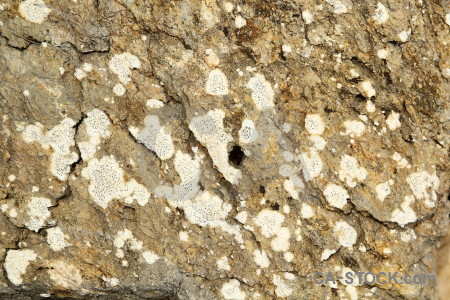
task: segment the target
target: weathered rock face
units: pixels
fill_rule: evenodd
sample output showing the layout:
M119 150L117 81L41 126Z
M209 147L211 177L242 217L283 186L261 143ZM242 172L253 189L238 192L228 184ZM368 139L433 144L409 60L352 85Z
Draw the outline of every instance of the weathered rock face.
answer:
M412 275L434 274L437 242L448 226L449 151L450 10L448 1L359 1L339 0L307 1L135 0L101 1L7 0L0 4L0 224L1 295L5 299L29 299L43 297L72 297L78 299L234 299L429 299L435 296L436 285L413 285L389 283L349 284L341 280L315 284L313 274L332 272L336 277L351 272L397 272Z

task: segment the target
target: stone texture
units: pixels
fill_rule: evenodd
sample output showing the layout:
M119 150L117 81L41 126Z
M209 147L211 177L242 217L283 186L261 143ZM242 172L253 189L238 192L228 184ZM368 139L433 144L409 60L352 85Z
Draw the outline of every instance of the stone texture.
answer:
M340 299L434 299L437 286L378 284L353 286L312 283L313 272L396 272L403 274L432 274L436 272L435 254L439 238L446 233L448 223L449 145L450 14L449 1L358 1L340 0L309 1L133 0L102 1L6 0L0 4L0 257L0 295L6 299L38 299L42 297L81 299Z

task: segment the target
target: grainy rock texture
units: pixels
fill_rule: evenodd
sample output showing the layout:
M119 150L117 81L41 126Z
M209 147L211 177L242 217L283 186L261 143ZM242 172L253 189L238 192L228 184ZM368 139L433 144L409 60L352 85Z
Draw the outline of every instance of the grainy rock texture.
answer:
M353 1L349 0L178 0L95 0L5 0L0 5L0 262L0 294L3 299L37 299L43 297L83 299L347 299L434 299L436 285L379 284L313 283L313 273L390 272L413 275L434 274L437 242L447 229L449 173L450 15L450 1L410 0Z

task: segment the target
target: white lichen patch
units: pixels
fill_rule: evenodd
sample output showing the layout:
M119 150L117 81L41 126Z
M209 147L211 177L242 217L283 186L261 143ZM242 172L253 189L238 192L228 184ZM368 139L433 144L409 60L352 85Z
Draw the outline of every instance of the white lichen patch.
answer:
M289 164L282 164L279 169L279 174L286 178L283 184L284 189L288 192L291 197L297 200L299 199L299 194L304 188L304 184L301 178L297 175L300 170L297 166ZM297 162L299 158L296 158L294 154L288 151L284 151L283 154L284 159L288 162Z
M191 223L196 224L203 227L208 226L216 227L221 225L231 210L232 206L227 203L223 203L221 198L206 191L196 198L193 202L188 205L185 205L185 212L186 216Z
M233 3L229 2L224 2L223 6L225 10L225 11L229 13L233 11L234 7Z
M380 201L384 201L384 200L391 192L390 184L391 185L394 183L393 180L389 180L387 181L379 184L375 187L376 195L377 193L377 197Z
M78 144L80 151L81 156L84 161L87 161L94 157L97 147L101 143L101 139L108 138L111 134L109 129L110 121L107 115L102 111L98 109L95 109L87 113L87 118L82 121L85 126L86 133L89 137L88 141L79 142Z
M138 251L142 250L143 246L143 242L136 239L131 231L127 229L125 229L118 232L114 241L114 245L117 249L115 255L119 258L123 258L124 256L123 248L127 245L128 246L130 250Z
M337 250L333 249L326 249L322 252L321 257L321 261L327 260L329 257L335 253L336 253Z
M239 131L239 137L240 143L246 144L254 142L257 139L258 135L255 125L253 121L249 119L244 119L242 123L241 129Z
M48 229L47 230L47 242L52 250L55 251L59 251L71 245L71 244L66 241L68 238L59 227L53 227Z
M402 157L398 152L395 152L392 157L392 159L396 161L398 165L399 168L406 168L404 167L410 168L410 167L409 163L407 159Z
M425 171L419 171L409 175L406 180L416 199L421 200L425 200L425 205L428 207L434 207L436 202L437 198L436 190L438 189L440 183L439 179L436 174L431 174Z
M408 243L412 240L415 240L417 237L414 230L410 228L405 228L405 231L401 232L400 235L402 241L406 243Z
M75 133L74 127L76 122L69 118L65 118L61 123L45 133L43 133L43 127L39 122L35 125L27 125L22 135L23 139L28 143L36 141L39 142L44 149L52 149L50 170L52 174L61 180L66 180L69 173L70 173L70 165L77 161L78 157L77 153L70 150L71 146L75 145L74 137Z
M286 227L281 227L279 231L277 233L275 237L271 242L271 246L274 251L280 252L284 252L288 250L290 246L290 239L291 235L289 229Z
M193 160L190 155L186 154L179 150L178 150L175 156L174 163L175 169L179 175L182 185L190 183L197 183L199 178L200 172L200 159L197 154L195 156Z
M140 129L136 127L132 126L129 129L130 133L141 143L145 145L149 149L155 152L158 157L162 160L168 159L172 157L174 153L174 147L171 135L166 131L166 127L160 125L159 117L155 115L150 115L145 118L144 123L144 127Z
M283 44L282 47L282 51L286 54L292 53L292 46L287 44Z
M367 172L365 168L359 166L358 162L355 158L348 155L344 155L341 160L340 165L339 175L339 179L344 182L350 187L356 187L356 181L361 182L365 180L367 176Z
M118 84L114 85L113 90L114 94L118 96L123 96L125 94L126 90L126 88L120 83L116 83Z
M82 277L79 269L75 266L71 264L68 264L63 261L56 261L58 262L53 262L49 264L48 272L50 279L54 281L56 286L62 287L66 289L79 290L84 290L81 286L82 282Z
M282 127L282 131L285 133L289 133L291 131L292 127L292 125L288 123L283 123Z
M245 224L247 221L248 216L248 212L244 211L242 211L237 214L236 213L235 220L236 220L242 224Z
M305 219L311 218L314 217L315 213L312 207L309 205L305 203L302 203L301 209L300 213L302 218Z
M240 288L240 283L237 279L232 279L225 283L224 283L221 289L221 293L224 298L224 299L231 300L245 300L246 296L245 292L241 291Z
M192 159L190 155L186 154L179 150L178 150L175 156L174 162L175 168L180 178L180 184L172 187L170 186L160 186L155 189L156 193L161 196L166 198L172 206L180 206L181 202L192 198L199 190L199 186L198 184L200 176L200 159L196 153L194 158Z
M370 98L376 96L376 90L373 88L372 83L372 82L368 80L364 80L358 85L358 89L365 97Z
M387 58L389 54L389 50L387 49L380 49L378 50L377 51L377 56L381 59L387 59Z
M9 212L9 216L13 218L17 217L17 212L15 208L12 208Z
M235 19L235 24L236 28L240 29L240 28L244 27L247 23L246 19L244 18L240 15L238 15Z
M83 71L84 71L88 73L92 71L93 69L93 68L92 64L88 63L83 63L82 67Z
M209 154L212 159L214 164L223 175L227 181L233 184L237 184L239 180L242 176L241 171L230 165L228 159L228 148L227 150L228 143L232 141L231 136L226 133L223 125L223 121L225 114L222 110L218 109L209 111L205 116L194 117L189 124L189 127L194 134L197 140L208 149Z
M257 73L248 81L247 86L252 92L251 96L253 101L255 105L258 110L263 110L274 107L274 92L270 83L266 79L264 75Z
M310 114L305 117L305 128L308 132L309 134L316 135L320 135L324 132L325 128L325 125L320 115L316 114Z
M138 57L130 53L126 52L125 53L119 54L114 55L109 62L109 68L113 73L117 75L119 80L122 84L126 84L131 81L131 70L140 68L141 63Z
M326 145L326 140L321 137L317 135L311 135L310 137L309 135L309 140L313 143L313 147L317 149L318 150L322 150L324 149Z
M50 200L46 198L38 197L32 197L28 205L28 209L27 214L29 215L29 219L25 224L26 227L33 231L37 232L46 225L48 217L50 219L51 213L48 208L53 206Z
M293 291L293 290L290 286L289 282L279 275L275 274L273 276L273 283L276 287L275 292L277 296L278 297L283 298L292 295ZM292 277L288 275L287 277L286 275L283 277L289 280L292 280Z
M254 220L255 225L260 226L261 234L267 238L274 237L274 238L271 242L272 249L275 251L288 251L290 244L289 240L290 238L290 232L288 228L281 226L284 221L285 217L279 212L267 209L264 209L258 213Z
M268 268L270 264L270 260L269 259L266 252L263 250L255 249L253 252L254 261L257 266L261 268Z
M364 114L360 114L358 117L364 122L368 122L368 117Z
M310 181L316 177L318 177L322 171L323 165L322 159L320 157L318 152L315 148L311 148L309 152L310 153L301 153L300 158L301 161L303 166L303 175L306 181Z
M382 24L388 21L389 17L389 10L383 3L379 2L377 4L377 8L375 9L375 13L373 17L376 23L378 24Z
M359 251L363 253L365 253L367 250L365 246L363 246L365 245L361 243L358 248Z
M228 260L229 259L225 256L223 256L217 260L217 266L219 270L231 271L230 270L230 266Z
M386 122L390 130L394 131L395 130L401 126L401 123L399 119L400 118L400 114L396 112L392 111L389 115L387 119L386 118Z
M366 108L367 112L371 113L374 112L375 112L376 108L375 104L370 100L367 100L366 104Z
M124 172L120 167L118 163L113 156L106 156L100 159L93 158L89 161L87 166L81 172L82 176L90 180L90 183L88 189L91 196L96 204L103 208L107 208L109 202L115 199L122 199L129 204L136 200L141 207L147 204L150 194L145 186L141 185L133 179L127 182L124 179Z
M405 30L401 31L398 35L398 39L399 38L401 42L406 42L408 39L411 32L410 30Z
M358 73L355 69L351 68L353 69L350 69L349 73L350 73L351 78L358 78L360 76L359 71Z
M22 17L27 20L33 23L41 24L42 23L46 20L48 15L51 13L51 9L46 5L44 1L40 0L24 0L26 1L22 1L19 5L19 12Z
M291 252L286 252L283 254L283 258L288 262L292 262L294 259L294 254Z
M5 261L3 266L9 281L15 285L19 285L23 283L22 277L26 272L26 270L29 265L31 261L35 261L38 256L33 250L25 249L23 250L9 250L6 255Z
M336 223L334 227L333 232L336 236L338 240L340 245L344 247L349 247L353 246L356 242L357 238L357 233L355 229L346 222L344 221L340 221Z
M179 237L181 241L186 242L188 242L189 238L189 236L187 232L185 231L180 231L179 233Z
M155 253L151 251L147 250L142 252L142 256L147 264L153 264L161 258Z
M209 226L215 228L219 228L223 231L235 236L236 240L240 243L244 242L238 225L229 225L225 220L232 208L232 205L228 203L224 203L222 199L208 191L206 191L191 200L183 202L180 205L184 210L186 217L192 223L204 227Z
M395 209L392 213L391 217L391 221L397 223L403 227L407 224L417 221L417 217L414 211L410 206L414 201L414 197L411 195L407 195L401 205L401 209Z
M334 184L328 184L325 189L324 191L324 195L329 205L340 209L343 209L347 203L347 200L350 198L348 193L346 189L338 185Z
M207 94L213 95L217 96L226 95L229 93L228 85L228 80L225 74L219 69L215 69L211 71L210 72L207 79L206 84L205 90Z
M146 101L146 106L153 109L161 108L165 105L163 101L156 99L150 99Z
M281 226L285 219L284 215L276 211L271 210L267 209L262 209L264 210L260 211L254 220L255 224L260 227L262 233L265 237L269 238L276 235L280 230Z
M352 6L352 5L350 1L330 0L325 0L328 4L332 6L331 11L332 13L336 14L340 14L347 13L350 8L351 10Z
M286 190L293 199L298 200L299 198L299 194L304 188L304 184L300 177L296 175L290 175L288 179L285 179L284 183L283 184L284 189Z
M76 78L80 81L86 77L87 76L86 72L79 68L76 68L74 74L75 78Z
M120 281L119 280L118 278L110 278L103 276L102 275L102 280L106 282L112 287L114 287L118 285Z
M354 137L359 137L364 133L365 129L365 125L363 122L355 120L348 120L344 122L344 126L346 130L345 135L348 135L353 138Z
M302 13L302 19L304 20L305 24L311 24L314 20L314 15L308 10L303 10Z

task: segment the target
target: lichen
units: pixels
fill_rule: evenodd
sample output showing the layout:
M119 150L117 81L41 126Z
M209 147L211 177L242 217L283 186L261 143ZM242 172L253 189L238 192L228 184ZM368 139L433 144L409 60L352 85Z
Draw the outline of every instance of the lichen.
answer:
M230 165L228 161L228 153L227 146L232 140L231 136L226 133L223 126L223 120L225 116L224 112L218 108L210 111L203 116L193 117L189 124L189 127L192 131L197 139L206 147L214 163L218 169L229 182L236 185L242 176L241 171Z
M119 199L125 201L125 203L132 203L135 199L140 206L147 204L150 194L147 188L133 179L127 182L124 179L124 172L120 167L114 156L105 156L100 159L94 158L89 161L87 166L82 171L82 176L91 181L90 182L88 189L91 196L96 204L103 208L107 208L110 201L114 199Z
M39 122L35 125L28 125L22 135L23 139L28 143L36 141L39 142L44 149L52 149L50 170L52 174L61 180L66 180L69 173L70 173L70 165L77 161L79 156L76 152L70 150L75 144L74 138L75 132L74 126L76 125L75 121L69 118L64 118L61 123L45 133L43 131L43 127Z
M21 249L19 250L10 250L7 252L4 264L4 268L6 272L8 279L15 285L19 285L23 283L22 277L26 272L26 270L29 265L31 261L35 261L38 256L33 250L29 249Z
M206 86L205 90L207 94L218 96L226 95L229 93L228 86L228 82L227 78L223 72L219 69L214 69L209 73L208 78L206 82Z
M266 79L264 75L258 73L248 81L247 87L252 91L251 96L254 104L258 110L263 110L274 107L274 92L270 83Z
M131 81L131 77L130 77L132 69L138 69L141 67L141 63L138 57L128 52L124 52L126 53L118 54L114 55L109 62L109 67L112 72L117 75L120 82L124 85Z
M130 132L139 142L143 144L149 149L155 152L158 157L163 160L169 159L173 156L174 152L174 147L172 138L170 134L166 130L165 126L160 125L159 117L155 115L150 115L145 118L144 123L144 127L140 129L131 125Z
M44 22L49 14L53 11L46 5L44 1L40 0L24 0L19 5L19 12L22 17L27 20L33 23L40 24Z

